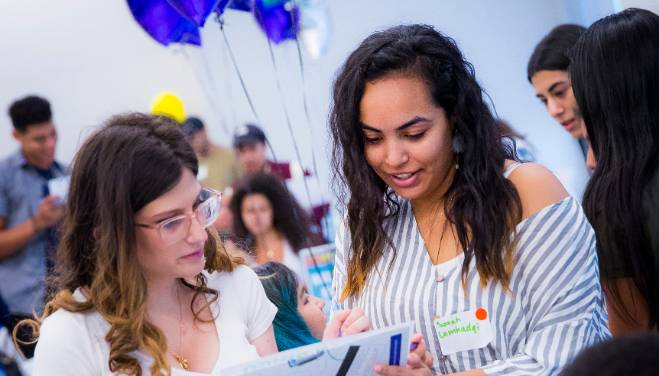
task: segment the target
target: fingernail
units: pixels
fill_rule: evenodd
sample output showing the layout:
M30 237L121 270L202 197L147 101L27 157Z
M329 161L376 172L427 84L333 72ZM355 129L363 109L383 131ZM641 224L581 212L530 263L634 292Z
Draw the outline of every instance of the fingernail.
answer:
M377 372L383 371L382 370L382 366L380 365L375 365L374 367L374 371Z

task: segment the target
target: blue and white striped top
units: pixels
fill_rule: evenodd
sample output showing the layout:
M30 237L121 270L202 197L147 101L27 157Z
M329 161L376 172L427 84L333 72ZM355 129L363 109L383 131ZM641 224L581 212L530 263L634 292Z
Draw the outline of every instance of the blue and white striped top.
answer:
M384 228L396 247L397 257L393 258L393 250L389 247L369 276L364 290L360 295L332 305L332 309L360 307L370 319L374 329L409 321L415 321L417 332L422 333L434 359L435 371L443 374L481 368L489 375L555 375L582 349L610 337L603 306L594 233L576 199L568 197L541 210L517 225L518 240L509 290L504 290L500 283L490 282L483 288L472 258L466 285L462 284L461 274L464 254L439 265L433 265L417 226L410 202L399 197L401 206L398 215L384 223ZM433 327L433 317L444 317L480 307L487 308L495 339L484 348L443 355ZM335 297L339 297L345 282L350 239L344 225L339 228L333 286Z

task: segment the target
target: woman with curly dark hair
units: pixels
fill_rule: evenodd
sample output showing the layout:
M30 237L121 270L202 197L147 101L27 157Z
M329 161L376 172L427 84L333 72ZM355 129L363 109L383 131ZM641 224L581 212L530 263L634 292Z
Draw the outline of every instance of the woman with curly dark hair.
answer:
M571 357L589 345L608 337L598 272L594 233L577 201L569 196L552 173L538 164L515 162L511 150L504 146L471 64L466 61L454 41L426 25L397 26L368 36L348 58L335 80L330 123L334 146L333 165L347 210L345 224L339 229L334 283L336 300L334 307L361 307L376 328L412 320L423 335L436 362L436 370L444 374L465 371L464 375L544 375L557 373ZM382 365L376 369L383 374L429 374L430 370L393 369Z
M281 262L295 272L306 283L308 273L300 255L301 250L312 245L310 236L308 215L286 188L281 181L271 175L261 174L248 178L240 183L234 194L230 204L233 218L234 234L238 243L244 242L245 247L250 251L257 265L261 265L271 261Z
M593 156L594 172L584 194L584 209L596 232L603 285L608 305L610 328L615 335L659 329L659 71L659 16L647 10L629 9L596 21L582 36L573 48L570 69L576 99L581 109L592 148L589 154Z

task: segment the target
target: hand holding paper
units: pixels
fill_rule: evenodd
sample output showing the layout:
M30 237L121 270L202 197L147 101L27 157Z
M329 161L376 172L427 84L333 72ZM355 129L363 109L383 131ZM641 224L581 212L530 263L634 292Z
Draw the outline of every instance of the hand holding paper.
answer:
M332 339L364 332L370 330L370 320L365 315L362 309L358 308L352 309L345 309L336 312L327 324L323 336L323 340Z

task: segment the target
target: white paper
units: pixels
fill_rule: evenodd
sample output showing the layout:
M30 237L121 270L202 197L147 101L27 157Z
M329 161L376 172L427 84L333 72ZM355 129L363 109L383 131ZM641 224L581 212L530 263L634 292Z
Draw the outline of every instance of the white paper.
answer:
M66 202L68 194L70 181L70 176L63 176L55 178L48 180L48 187L50 195L59 196L59 204L62 204Z
M272 375L299 376L343 375L348 376L375 375L373 368L375 364L388 364L406 366L413 323L410 322L364 333L322 342L285 351L251 362L227 369L222 372L222 376L268 376ZM353 354L352 361L346 355ZM345 373L340 373L342 366Z

